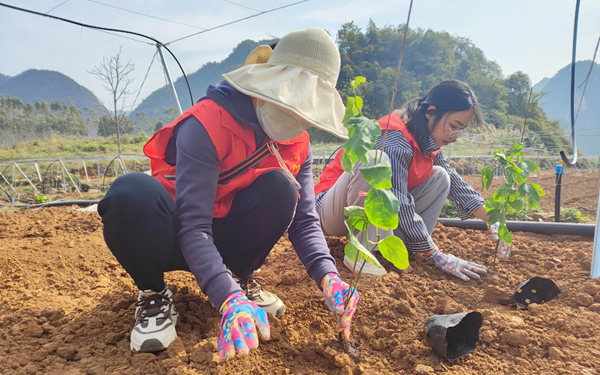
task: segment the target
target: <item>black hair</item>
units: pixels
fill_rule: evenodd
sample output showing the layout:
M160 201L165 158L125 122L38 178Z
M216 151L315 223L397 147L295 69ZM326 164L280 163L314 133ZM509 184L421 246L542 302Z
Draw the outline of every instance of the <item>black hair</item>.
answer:
M466 83L458 80L445 80L435 86L422 98L417 98L410 101L400 110L400 116L415 139L421 151L424 155L428 155L427 147L429 142L430 132L426 115L430 114L434 116L434 127L441 118L447 113L473 109L474 113L471 123L477 126L481 125L483 121L479 103L475 95ZM435 109L429 110L429 106L435 106Z

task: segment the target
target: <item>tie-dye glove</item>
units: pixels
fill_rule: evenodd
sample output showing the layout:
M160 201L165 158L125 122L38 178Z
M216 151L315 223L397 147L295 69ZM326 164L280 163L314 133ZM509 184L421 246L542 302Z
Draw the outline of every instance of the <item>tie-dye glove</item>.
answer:
M356 311L357 306L359 299L359 294L355 289L345 310L344 307L347 294L350 288L348 284L341 280L338 274L334 273L329 273L321 280L321 285L327 306L339 316L337 325L336 326L336 331L341 332L342 340L348 340L350 335L350 328L352 319Z
M436 246L433 254L429 257L437 267L439 269L443 272L456 277L464 281L470 281L470 278L479 279L481 274L483 275L487 274L487 270L485 266L481 265L461 259L451 254L442 253Z
M231 294L223 303L220 309L222 316L220 327L220 335L218 345L219 356L221 360L228 360L233 358L237 352L240 356L246 356L250 349L256 349L259 345L256 327L257 326L262 337L267 341L270 337L270 327L266 313L253 302L247 299L242 291L238 291Z
M504 241L500 241L499 245L498 243L497 255L499 259L508 259L510 253L511 245L507 243ZM498 232L499 224L498 222L489 226L489 229L492 239L496 241L499 240Z

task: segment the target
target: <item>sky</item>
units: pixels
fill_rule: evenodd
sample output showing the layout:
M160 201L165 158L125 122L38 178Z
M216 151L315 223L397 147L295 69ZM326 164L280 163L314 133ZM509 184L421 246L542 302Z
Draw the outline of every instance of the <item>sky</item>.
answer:
M234 0L0 0L2 3L86 24L130 31L150 36L167 45L180 62L186 74L192 74L208 62L220 61L229 55L234 47L245 39L259 40L282 36L291 31L316 26L326 29L334 38L341 25L352 21L364 30L371 18L378 27L404 24L407 20L410 0ZM572 61L573 31L576 0L414 0L409 24L411 28L429 29L467 38L485 53L488 59L497 62L506 76L518 71L528 74L533 84L546 77L551 77ZM89 72L102 63L103 59L116 55L121 50L121 59L134 65L132 92L128 105L133 106L166 83L153 42L140 37L103 32L0 6L0 73L11 77L30 69L43 69L61 72L92 91L104 104L110 104L110 95L102 82ZM600 0L581 0L577 36L577 60L591 60L600 34ZM173 81L182 75L173 58L165 51L165 60ZM186 93L179 93L180 101L187 99ZM194 93L196 100L204 93Z

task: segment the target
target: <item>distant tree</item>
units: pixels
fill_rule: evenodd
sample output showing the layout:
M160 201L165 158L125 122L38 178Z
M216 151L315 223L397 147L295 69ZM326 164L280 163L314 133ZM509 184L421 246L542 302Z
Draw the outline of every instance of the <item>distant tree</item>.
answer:
M129 61L125 64L122 63L121 58L122 46L116 55L109 58L103 58L102 64L96 67L88 73L95 75L100 80L106 83L105 89L111 93L112 99L112 113L106 109L107 114L111 117L115 126L115 130L117 137L118 154L121 154L121 143L120 136L125 133L120 128L125 125L123 122L125 118L129 118L123 115L123 108L125 108L125 103L127 99L132 93L129 89L129 85L133 82L134 78L129 77L136 67ZM99 126L98 134L100 134L100 121ZM105 120L102 125L106 124Z
M143 131L150 130L151 130L153 125L147 115L144 111L139 111L141 112L137 112L135 118L136 116L135 122Z
M120 136L129 133L135 129L135 126L133 122L129 117L124 115L119 118L119 122L120 124L119 128L120 134L117 134L117 127L113 118L109 115L103 115L97 122L97 135L104 137L109 137L113 135L117 135L120 139Z
M163 127L163 123L161 121L157 121L155 125L154 130L156 133L159 130Z
M504 87L508 93L507 97L508 109L507 111L509 115L515 115L525 117L527 109L527 104L529 100L529 94L531 86L531 82L528 75L519 71L508 76L504 82Z

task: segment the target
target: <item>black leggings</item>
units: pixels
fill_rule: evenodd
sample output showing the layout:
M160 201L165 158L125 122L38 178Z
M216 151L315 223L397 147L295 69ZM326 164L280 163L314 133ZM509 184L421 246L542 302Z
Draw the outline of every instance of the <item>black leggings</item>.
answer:
M139 289L144 290L149 289L157 291L164 288L163 274L167 271L180 270L190 271L180 251L178 237L179 225L176 204L168 193L156 179L143 173L129 173L116 179L105 196L97 206L104 225L104 238L107 245L116 258L133 279ZM292 181L280 170L272 170L261 175L247 188L237 193L229 213L225 218L213 219L213 240L225 264L236 276L244 278L261 266L273 247L285 232L293 220L298 197L298 190Z

